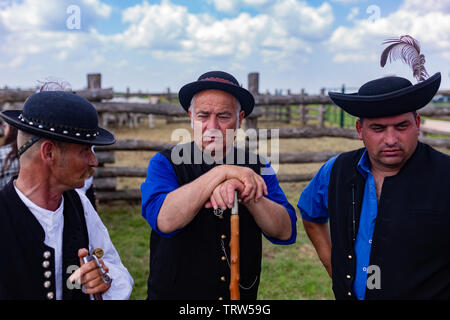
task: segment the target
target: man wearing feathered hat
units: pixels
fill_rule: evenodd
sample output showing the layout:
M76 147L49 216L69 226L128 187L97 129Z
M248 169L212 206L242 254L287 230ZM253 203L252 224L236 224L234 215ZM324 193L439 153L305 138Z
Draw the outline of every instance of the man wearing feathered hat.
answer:
M450 196L450 157L419 141L420 116L416 112L431 100L439 88L441 77L439 72L429 78L423 65L425 61L417 41L408 35L386 41L389 45L382 54L381 67L385 65L387 59L400 57L411 65L418 83L414 85L408 80L400 77L387 77L371 81L363 85L356 94L329 93L330 98L345 111L357 117L356 128L359 138L363 141L365 148L341 154L325 163L301 195L298 204L306 230L324 266L332 278L334 295L338 299L450 299Z
M18 176L13 178L0 192L0 250L2 257L0 268L0 299L16 299L39 300L43 299L86 300L102 295L103 299L127 299L131 293L133 280L127 270L123 265L106 229L87 197L81 192L72 189L83 187L86 178L92 175L93 169L98 163L91 149L91 145L107 145L115 142L114 136L108 131L98 127L98 117L94 106L85 99L71 92L57 91L42 91L34 94L27 99L22 110L3 111L0 115L8 124L18 129L17 139L20 168ZM83 263L83 258L96 249L103 251L103 259Z
M230 212L234 199L234 191L238 190L240 225L240 279L241 299L256 299L259 282L262 255L261 232L274 244L292 244L296 238L296 219L294 209L288 202L269 163L251 160L253 154L233 146L236 132L244 118L253 111L254 99L250 92L240 86L232 75L221 71L211 71L200 76L198 80L182 87L179 93L179 99L183 108L189 113L194 131L194 141L158 153L150 161L146 180L142 185L142 214L152 228L150 247L150 273L148 281L148 299L229 299L230 269L230 252L228 244L230 240ZM261 176L263 169L266 174Z

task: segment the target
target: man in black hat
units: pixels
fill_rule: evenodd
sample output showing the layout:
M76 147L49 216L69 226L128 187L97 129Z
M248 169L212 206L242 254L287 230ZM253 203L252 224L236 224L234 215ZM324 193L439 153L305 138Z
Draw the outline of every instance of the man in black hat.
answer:
M19 175L13 178L0 192L0 251L2 255L2 262L0 266L0 299L25 299L30 300L53 299L76 300L91 299L90 295L103 295L103 299L127 299L131 292L133 280L123 265L106 229L90 202L84 194L73 189L83 187L85 178L92 174L93 169L98 163L91 149L91 145L107 145L115 142L114 136L110 132L98 127L98 118L95 108L85 99L75 94L61 91L48 91L33 94L25 103L22 111L16 110L4 111L0 115L7 123L19 130L17 140L20 163ZM96 249L102 249L103 257L99 260L104 272L109 273L109 280L95 260L83 264L83 258ZM70 277L75 271L79 278Z
M278 244L290 244L296 241L296 219L294 209L288 202L269 163L258 161L256 156L244 150L234 147L232 143L244 117L252 112L254 100L250 92L240 86L232 75L217 70L203 74L197 81L186 85L178 92L182 107L190 114L194 131L194 142L182 144L156 154L150 161L146 180L142 185L142 214L152 228L150 247L150 273L148 281L148 299L229 299L229 262L230 212L234 199L234 191L238 190L240 225L240 291L241 299L256 299L260 273L262 251L261 232L272 242Z
M408 79L397 77L387 77L371 81L362 86L356 94L329 93L330 98L339 106L352 115L357 116L356 129L366 148L344 153L327 161L302 193L298 202L305 228L324 266L332 278L334 294L337 299L450 299L450 199L448 195L450 190L450 157L419 141L420 116L415 112L430 101L439 88L441 77L438 73L414 86Z

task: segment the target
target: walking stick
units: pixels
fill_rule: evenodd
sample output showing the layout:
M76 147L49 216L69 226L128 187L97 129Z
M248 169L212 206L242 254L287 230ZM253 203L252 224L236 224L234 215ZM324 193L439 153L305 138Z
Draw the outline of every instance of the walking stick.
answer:
M240 300L239 282L240 278L240 271L239 267L240 255L239 232L239 225L238 204L237 191L235 191L234 200L234 204L231 212L230 221L230 227L231 231L230 242L229 244L230 248L230 255L231 259L230 266L230 287L229 285L230 292L230 296L231 300Z

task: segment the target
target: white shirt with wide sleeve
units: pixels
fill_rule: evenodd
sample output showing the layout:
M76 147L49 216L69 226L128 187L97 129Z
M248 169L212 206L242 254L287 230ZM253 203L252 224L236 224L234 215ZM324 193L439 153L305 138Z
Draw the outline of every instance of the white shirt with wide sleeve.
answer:
M104 300L124 300L129 299L134 282L126 267L122 263L119 254L112 243L107 230L89 200L82 191L76 190L81 200L84 211L89 240L89 249L90 254L95 248L102 248L104 252L102 259L104 263L109 269L109 274L113 280L110 289L102 295ZM63 210L64 206L64 197L62 198L61 203L58 209L54 211L50 211L37 206L15 187L15 189L20 198L39 222L45 231L45 238L44 243L55 250L55 269L56 291L55 295L58 300L62 300L62 278L62 247L64 220Z

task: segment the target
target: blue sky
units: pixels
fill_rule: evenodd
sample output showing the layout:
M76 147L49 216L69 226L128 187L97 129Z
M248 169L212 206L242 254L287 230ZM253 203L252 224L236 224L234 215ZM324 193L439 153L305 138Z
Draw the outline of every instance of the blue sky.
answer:
M425 65L430 75L439 71L443 74L442 88L450 89L450 2L438 0L400 0L396 1L366 0L340 0L318 1L290 0L151 0L24 0L18 1L0 0L0 86L29 88L34 86L37 80L50 76L67 79L75 90L86 87L86 73L102 72L103 85L122 92L128 86L134 91L163 91L169 87L176 92L182 85L193 80L206 71L220 69L232 73L243 85L247 86L247 73L256 71L260 73L260 91L280 89L297 92L302 88L311 93L318 93L321 88L338 88L343 84L354 89L370 80L389 74L394 74L408 78L413 82L412 73L407 66L397 61L381 69L378 61L383 48L381 43L385 38L409 34L419 40L427 61ZM69 29L66 22L73 16L66 10L71 4L79 7L80 28Z

